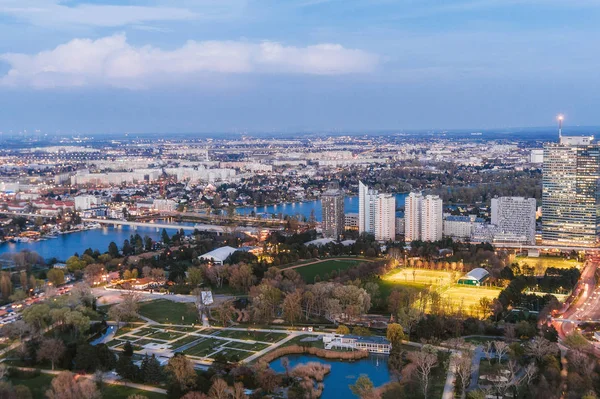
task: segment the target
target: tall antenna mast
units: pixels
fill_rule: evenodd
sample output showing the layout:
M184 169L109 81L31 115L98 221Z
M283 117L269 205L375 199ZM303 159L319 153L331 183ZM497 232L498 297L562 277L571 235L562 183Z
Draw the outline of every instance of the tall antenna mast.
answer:
M559 129L558 128L559 139L559 143L562 136L562 125L564 118L565 117L561 114L559 114L557 118L558 119L558 123Z

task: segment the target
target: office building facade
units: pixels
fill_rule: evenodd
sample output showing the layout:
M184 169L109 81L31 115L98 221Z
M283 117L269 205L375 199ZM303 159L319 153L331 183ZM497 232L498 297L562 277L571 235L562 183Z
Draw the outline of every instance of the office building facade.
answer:
M534 198L512 197L501 197L491 199L491 223L497 226L502 233L516 236L519 242L524 242L531 245L535 245L536 213L536 201Z
M600 239L600 197L599 193L600 171L600 146L594 142L592 137L585 136L581 137L563 136L559 144L552 143L544 145L543 166L542 216L542 240L544 244L570 246L597 246Z

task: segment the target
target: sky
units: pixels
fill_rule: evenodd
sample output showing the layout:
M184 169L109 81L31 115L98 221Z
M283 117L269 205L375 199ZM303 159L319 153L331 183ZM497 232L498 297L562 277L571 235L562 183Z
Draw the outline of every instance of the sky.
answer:
M273 132L462 129L482 129L554 125L557 113L565 113L565 126L599 126L600 58L596 43L600 42L600 0L112 0L0 0L0 132L122 133Z

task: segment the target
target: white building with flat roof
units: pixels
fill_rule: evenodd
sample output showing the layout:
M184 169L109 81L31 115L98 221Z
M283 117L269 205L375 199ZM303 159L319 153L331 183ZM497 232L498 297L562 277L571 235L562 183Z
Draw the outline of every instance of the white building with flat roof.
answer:
M442 239L443 233L443 208L442 199L436 195L428 195L423 198L421 212L421 241L438 241Z
M422 215L421 213L423 198L422 194L420 193L411 192L405 199L405 241L409 242L421 239L421 219Z
M395 240L396 230L396 219L395 215L396 205L395 197L391 194L379 194L376 199L375 226L375 239L379 241L384 241Z

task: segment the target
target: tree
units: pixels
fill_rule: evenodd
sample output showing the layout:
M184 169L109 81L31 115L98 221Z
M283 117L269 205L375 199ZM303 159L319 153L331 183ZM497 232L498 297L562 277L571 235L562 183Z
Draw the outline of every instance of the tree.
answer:
M66 262L67 268L70 272L74 272L83 269L86 265L85 261L81 260L79 257L75 256L70 256L72 257L68 258Z
M375 397L374 390L374 386L372 382L366 374L361 374L353 385L349 385L350 388L353 394L357 396L362 399L370 399Z
M182 353L176 353L169 361L165 368L167 373L182 392L186 392L195 388L196 386L196 373L192 363Z
M502 341L495 341L494 344L495 349L498 360L498 363L500 363L502 359L503 356L507 353L509 349L509 345L506 342Z
M64 276L64 272L62 270L55 268L51 268L47 273L47 277L50 282L55 286L63 285L65 280Z
M199 267L189 267L187 271L187 281L192 287L196 287L200 286L203 281L203 276L202 269Z
M56 369L55 368L55 363L60 360L64 353L66 349L64 344L61 340L52 338L48 338L43 340L37 352L38 361L49 360L52 366L52 370Z
M246 264L242 264L231 269L231 274L229 280L230 285L235 289L240 290L244 292L248 292L250 287L254 284L256 278L253 273L251 265Z
M285 320L291 323L293 327L295 321L299 319L302 313L302 306L301 308L302 300L302 292L300 289L296 289L295 291L286 295L283 302L283 312Z
M129 357L133 356L134 350L133 352L133 348L130 342L131 341L126 341L126 342L123 347L123 355Z
M51 388L46 391L46 396L50 399L100 399L101 395L93 381L85 378L75 379L75 375L71 372L65 371L57 375L51 382Z
M104 265L97 263L93 263L86 266L84 270L84 277L88 284L93 285L101 280L101 277L104 272Z
M164 228L161 233L161 238L163 242L165 245L169 245L171 241L171 240L168 234Z
M228 385L224 380L220 378L216 378L213 382L209 391L208 395L210 399L229 399L229 392L228 394L229 389Z
M491 360L493 356L494 349L493 342L489 341L483 346L482 350L484 354L484 355L488 361L489 364L491 364Z
M142 361L141 369L141 373L146 383L157 384L161 382L163 377L162 372L159 362L154 354L150 357L146 355Z
M22 313L23 320L34 328L35 330L40 331L47 325L49 318L50 309L48 305L44 304L35 304L25 309Z
M457 376L456 383L460 389L460 394L461 399L464 399L466 396L466 391L470 383L471 376L472 370L472 354L468 351L463 351L458 353L453 357L455 368L455 372Z
M233 316L234 311L232 310L233 305L232 301L227 300L220 303L217 307L217 311L218 319L220 323L223 327L227 327L228 324Z
M83 370L90 373L95 371L99 368L100 364L99 360L96 355L96 351L94 347L87 343L77 345L77 352L74 360L75 366L75 370Z
M110 242L108 247L108 251L109 255L113 258L117 258L120 256L118 247L117 246L115 242Z
M119 357L115 369L118 375L125 379L132 381L140 380L140 375L141 373L139 368L133 362L131 357L126 355L123 353L119 355Z
M343 325L339 325L336 330L336 334L345 335L346 335L350 334L350 330L347 326Z
M404 366L404 352L401 345L392 345L392 347L388 359L388 367L391 373L399 379L401 378L401 374Z
M28 296L26 292L22 289L16 289L13 294L9 296L9 300L13 302L19 302L25 300Z
M437 364L437 354L426 346L424 346L421 351L409 352L408 357L415 367L415 370L422 387L422 391L425 398L428 398L429 380L431 371Z
M8 300L9 297L12 293L13 286L9 272L2 272L0 275L0 291L4 300Z
M121 321L127 322L137 317L139 310L139 305L140 297L138 293L131 292L123 295L123 300L119 304L112 306L109 310L108 315L111 320L115 320L117 323L117 329Z
M550 355L554 355L558 353L558 349L557 345L551 342L540 336L537 336L527 343L526 348L526 353L534 357L539 364L545 356Z
M387 339L391 342L392 346L400 346L405 337L403 329L401 325L396 323L390 323L387 327L386 335Z

